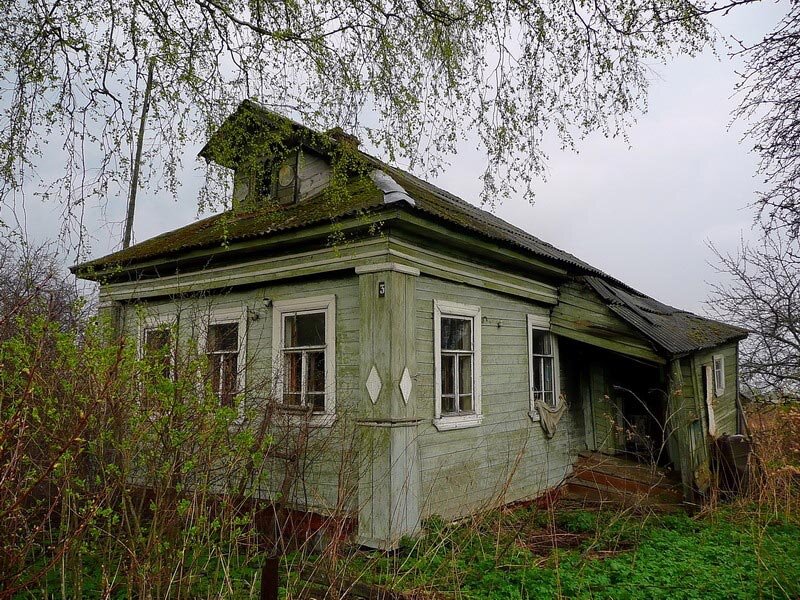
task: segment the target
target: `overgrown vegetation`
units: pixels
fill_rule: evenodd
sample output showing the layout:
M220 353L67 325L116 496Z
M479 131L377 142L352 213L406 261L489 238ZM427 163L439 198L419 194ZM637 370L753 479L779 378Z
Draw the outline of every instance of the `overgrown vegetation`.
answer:
M204 378L205 358L189 345L180 354L167 344L161 351L139 356L134 341L115 338L106 320L87 320L72 291L47 267L46 252L24 269L0 269L0 287L6 291L0 326L0 550L0 598L249 598L258 596L261 566L272 549L261 520L274 514L259 500L260 490L269 485L286 493L289 480L271 482L267 464L276 451L292 456L301 451L263 428L270 416L264 404L222 406ZM791 598L800 596L800 409L790 406L755 412L751 421L757 459L747 488L738 500L721 506L712 495L704 513L663 515L632 509L594 511L562 505L539 508L534 505L491 511L453 525L434 517L426 520L424 536L404 541L397 553L368 553L352 545L339 530L321 539L281 541L280 548L294 549L282 561L286 597L301 597L315 572L332 586L329 594L346 594L353 584L379 585L420 597L487 598L567 597L572 598Z
M565 507L551 513L522 508L508 514L495 513L479 521L447 526L429 522L426 535L419 542L393 556L365 555L352 560L347 568L365 580L399 589L412 590L435 597L493 598L794 598L800 593L800 548L796 542L800 533L800 522L788 517L768 517L756 510L725 510L694 518L682 513L674 515L644 515L633 512L603 511L595 512Z

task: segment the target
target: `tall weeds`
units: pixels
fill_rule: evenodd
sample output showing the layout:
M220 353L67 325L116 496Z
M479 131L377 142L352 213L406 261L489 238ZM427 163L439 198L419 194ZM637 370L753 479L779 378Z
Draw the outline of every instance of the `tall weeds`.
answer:
M65 598L80 598L90 589L104 597L118 593L134 597L194 597L201 585L203 596L225 596L233 591L232 571L258 554L255 515L259 508L258 491L265 486L265 460L273 440L253 415L263 413L263 407L252 401L245 407L221 407L218 399L198 377L204 358L188 351L173 373L164 375L161 361L137 357L134 346L121 339L109 343L111 332L102 322L90 325L79 335L42 314L17 316L12 332L0 342L0 523L0 597L7 598L26 590L45 588Z

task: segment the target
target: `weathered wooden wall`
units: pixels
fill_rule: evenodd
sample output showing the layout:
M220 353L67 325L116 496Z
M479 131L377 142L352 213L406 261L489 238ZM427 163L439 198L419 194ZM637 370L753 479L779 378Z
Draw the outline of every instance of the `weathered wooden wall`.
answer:
M333 426L314 429L309 442L309 459L304 467L304 485L295 485L293 503L299 508L308 508L324 514L342 506L355 511L355 476L351 468L355 462L353 455L357 451L352 417L358 399L359 381L359 329L360 315L358 277L353 275L344 277L285 282L274 285L257 286L246 290L211 296L161 299L148 302L125 304L123 311L123 331L135 340L138 336L141 323L155 318L178 319L180 347L187 348L193 339L196 344L200 337L201 322L211 311L246 308L248 312L246 358L246 383L248 398L263 399L273 394L272 375L272 309L264 305L264 297L274 301L334 294L336 298L336 404L338 418ZM280 460L275 460L270 475L270 490L279 487L283 465Z
M695 354L693 358L693 382L697 389L698 398L704 401L702 397L703 385L703 367L707 366L713 371L713 356L720 355L724 356L725 379L725 390L721 396L713 395L712 404L716 421L718 435L727 435L739 433L738 428L738 417L736 401L736 392L737 388L736 373L737 344L733 343Z
M422 474L423 517L436 514L449 518L455 518L500 501L508 502L531 497L560 482L571 470L573 459L579 450L585 448L580 398L567 398L572 408L564 415L554 438L547 440L539 422L532 422L529 416L529 373L526 313L547 315L547 307L478 288L462 286L443 280L423 276L418 279L416 324L418 379L418 412L425 420L421 426L419 443ZM439 432L431 423L434 413L433 299L482 306L482 400L483 422L479 427ZM569 389L564 384L562 371L562 390Z

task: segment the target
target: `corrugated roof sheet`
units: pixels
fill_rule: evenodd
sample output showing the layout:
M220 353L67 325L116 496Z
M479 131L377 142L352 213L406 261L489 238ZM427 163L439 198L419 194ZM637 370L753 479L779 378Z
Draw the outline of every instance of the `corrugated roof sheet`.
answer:
M588 276L582 279L608 304L609 308L668 354L677 355L712 347L747 336L746 330L693 314L664 304L644 295L636 294L619 288L608 281L598 277Z

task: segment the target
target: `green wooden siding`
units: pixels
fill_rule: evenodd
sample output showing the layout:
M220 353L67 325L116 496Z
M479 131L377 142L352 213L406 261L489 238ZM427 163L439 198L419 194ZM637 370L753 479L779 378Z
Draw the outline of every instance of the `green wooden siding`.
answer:
M546 307L486 290L463 286L423 275L418 279L416 328L417 344L417 414L425 420L421 426L419 443L422 477L423 516L437 514L453 519L499 501L508 502L534 496L560 482L570 471L575 453L585 447L580 398L568 398L571 408L562 419L555 437L547 441L540 425L529 418L529 370L526 314L548 314ZM439 431L431 424L434 414L433 299L482 306L482 426L461 430Z
M124 305L124 333L136 338L141 317L146 315L179 316L181 343L199 339L201 321L210 311L247 307L249 312L246 350L248 394L265 397L272 393L272 309L264 306L264 297L274 301L329 295L336 296L336 402L338 419L333 427L313 429L308 451L309 459L305 467L305 486L299 485L293 491L296 506L326 513L340 506L355 511L355 471L342 465L356 465L354 457L359 454L358 443L354 436L353 418L359 397L359 338L360 316L358 277L350 276L332 279L299 281L263 286L221 295ZM264 495L280 485L283 464L276 460L271 471L270 488L263 490Z
M553 331L563 336L616 352L658 363L665 363L664 359L655 352L651 344L613 312L608 307L596 294L578 283L564 284L559 290L558 304L553 308L552 321Z
M718 435L738 434L738 413L736 403L736 393L737 389L736 372L737 344L735 343L698 353L694 355L694 384L698 390L697 395L704 403L706 399L702 397L703 385L703 375L702 370L705 365L713 371L713 356L720 355L724 356L725 382L725 389L723 394L719 396L713 395L712 404L716 421Z

